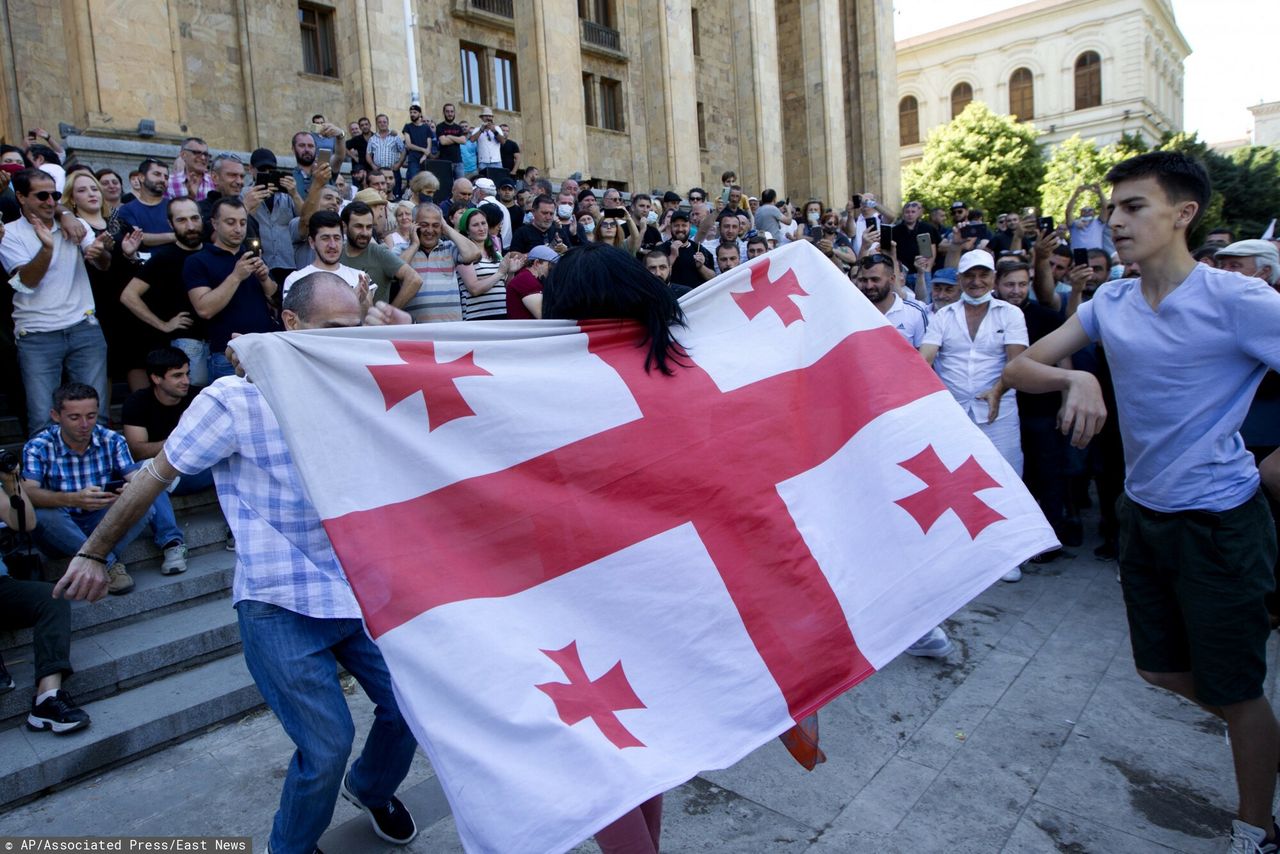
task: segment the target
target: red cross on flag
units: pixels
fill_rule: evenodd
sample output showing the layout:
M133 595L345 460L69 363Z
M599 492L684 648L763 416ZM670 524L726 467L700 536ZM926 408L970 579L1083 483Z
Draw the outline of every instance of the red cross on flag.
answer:
M800 241L719 276L684 299L689 326L678 333L692 363L669 377L644 371L638 327L612 321L461 323L248 336L235 347L277 414L300 472L394 678L400 703L443 784L468 851L565 851L637 804L699 773L733 763L883 666L1018 563L1057 544L1051 530L1019 479L919 357L858 290L809 244Z

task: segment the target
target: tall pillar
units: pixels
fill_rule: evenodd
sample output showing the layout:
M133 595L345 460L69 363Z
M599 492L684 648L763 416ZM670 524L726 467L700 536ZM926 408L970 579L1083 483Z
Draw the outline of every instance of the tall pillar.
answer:
M848 120L848 140L854 192L873 191L892 209L899 209L901 201L899 133L897 108L896 59L894 50L892 5L890 0L844 0L844 24L848 77L845 87L845 107Z
M804 69L807 97L808 126L817 132L810 135L811 185L830 207L842 209L848 197L848 154L845 117L843 53L841 34L840 5L826 0L803 0L801 7L802 26L806 35Z
M657 30L661 60L662 118L666 143L669 185L680 191L702 183L700 152L697 137L697 95L695 82L697 78L696 62L693 49L691 0L660 0L654 25Z
M524 162L538 166L545 175L563 178L575 171L587 171L588 163L583 91L580 32L577 4L572 0L541 0L513 4L519 66Z
M781 96L775 2L771 0L747 0L740 14L734 15L734 51L738 62L747 64L746 73L737 73L737 101L739 108L739 179L743 186L758 190L771 187L783 193L785 184Z

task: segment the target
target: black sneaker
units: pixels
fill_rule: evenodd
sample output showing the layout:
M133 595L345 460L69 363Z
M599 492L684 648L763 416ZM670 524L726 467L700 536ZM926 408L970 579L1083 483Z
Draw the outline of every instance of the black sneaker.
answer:
M15 684L11 676L4 665L3 658L0 656L0 694L3 694L14 689Z
M28 728L35 731L50 729L56 734L65 734L88 726L90 722L89 715L73 703L65 690L58 690L55 695L38 704L33 699L32 710L27 719Z
M1093 550L1096 559L1102 561L1113 561L1118 560L1118 549L1117 544L1113 541L1105 541Z
M344 775L340 790L342 797L369 815L375 833L382 839L393 844L402 845L407 844L415 838L418 831L411 815L398 798L393 796L386 805L375 808L366 807L354 796L348 787L347 779Z

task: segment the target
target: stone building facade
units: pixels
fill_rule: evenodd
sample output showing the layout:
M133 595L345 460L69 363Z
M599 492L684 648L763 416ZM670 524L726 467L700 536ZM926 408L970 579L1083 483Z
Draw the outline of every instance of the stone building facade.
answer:
M398 131L415 94L435 120L444 101L457 102L460 117L475 121L481 104L492 106L522 147L522 159L556 180L578 171L624 189L718 187L720 172L734 168L746 188L775 187L793 199L815 196L840 204L852 193L869 188L896 199L899 174L891 0L542 0L12 0L0 0L0 72L6 95L0 101L0 126L8 139L20 138L26 128L70 123L80 130L72 142L90 161L127 158L173 146L188 134L203 137L214 150L248 151L261 145L287 155L290 137L319 112L335 122L386 112Z
M970 100L980 100L997 113L1029 119L1044 133L1041 141L1051 146L1077 133L1102 145L1119 139L1122 133L1140 134L1150 143L1165 132L1182 130L1183 62L1191 50L1178 28L1169 0L1036 0L1003 11L896 43L901 162L908 163L922 156L924 142L930 129L947 123Z

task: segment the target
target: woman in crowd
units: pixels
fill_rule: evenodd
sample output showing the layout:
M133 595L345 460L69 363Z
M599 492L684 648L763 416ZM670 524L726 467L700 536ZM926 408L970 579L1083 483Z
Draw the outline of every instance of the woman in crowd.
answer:
M457 268L464 320L503 319L507 318L507 302L506 283L523 265L523 257L516 253L502 254L499 239L492 233L484 210L480 208L468 208L461 215L459 230L481 248L481 259L471 264L461 264Z
M414 204L407 201L401 201L394 204L391 212L394 222L394 227L383 240L384 245L407 262L411 259L417 248L416 241L416 229L414 221Z

